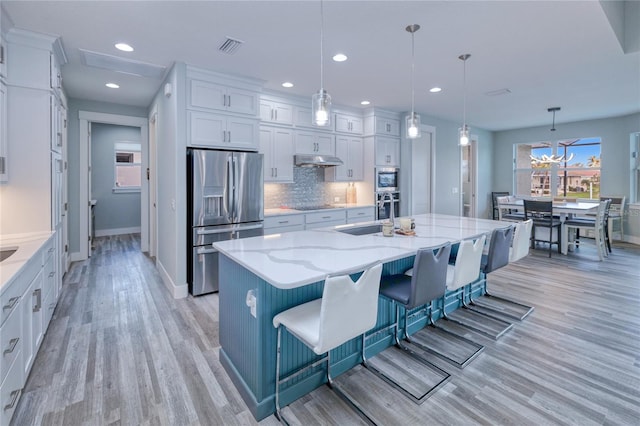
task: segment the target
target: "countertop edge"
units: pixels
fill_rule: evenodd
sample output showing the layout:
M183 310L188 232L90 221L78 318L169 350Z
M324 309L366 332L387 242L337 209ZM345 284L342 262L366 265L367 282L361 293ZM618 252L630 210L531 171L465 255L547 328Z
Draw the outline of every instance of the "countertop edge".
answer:
M0 245L5 247L18 246L18 250L11 256L4 261L0 263L0 295L3 294L23 271L27 263L32 259L49 240L55 232L48 230L47 232L16 234L7 234L0 236Z

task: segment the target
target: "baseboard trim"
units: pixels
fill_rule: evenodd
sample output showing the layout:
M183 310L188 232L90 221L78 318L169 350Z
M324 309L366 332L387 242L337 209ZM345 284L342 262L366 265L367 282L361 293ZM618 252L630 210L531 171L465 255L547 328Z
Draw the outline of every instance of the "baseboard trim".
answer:
M69 255L69 260L70 262L74 262L79 261L86 260L86 258L82 256L80 252L71 252Z
M165 286L175 299L187 298L188 293L188 287L186 283L182 285L176 285L162 264L163 263L156 258L156 267L158 271Z
M95 237L111 236L136 233L141 233L141 227L139 226L137 227L121 228L117 228L98 230L95 231Z
M637 245L640 245L640 237L636 236L629 235L625 235L624 237L624 241Z

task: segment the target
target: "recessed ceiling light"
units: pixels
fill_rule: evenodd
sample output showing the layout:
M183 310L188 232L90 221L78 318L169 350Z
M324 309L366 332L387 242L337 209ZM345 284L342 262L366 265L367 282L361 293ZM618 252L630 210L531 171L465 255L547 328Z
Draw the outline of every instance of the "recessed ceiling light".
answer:
M443 90L439 87L434 87L429 90L432 93L437 93Z
M342 62L347 60L347 56L344 54L340 53L333 56L333 60L337 62Z
M127 52L131 52L134 51L133 47L128 44L124 43L118 43L114 46L119 50Z
M108 83L104 84L109 88L116 89L120 87L118 84L114 83Z
M286 82L282 83L282 86L286 88L290 88L294 86L293 83L289 82Z
M370 101L364 100L360 102L362 106L363 105L370 105Z

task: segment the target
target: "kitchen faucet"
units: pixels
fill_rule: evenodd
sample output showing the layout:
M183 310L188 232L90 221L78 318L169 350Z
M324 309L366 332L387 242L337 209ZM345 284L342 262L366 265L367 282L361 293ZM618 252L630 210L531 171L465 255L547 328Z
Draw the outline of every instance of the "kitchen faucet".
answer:
M389 193L390 192L385 192L379 201L379 207L382 208L386 202L386 198L388 197L389 198L390 208L390 214L389 219L391 223L394 223L394 201L393 194Z

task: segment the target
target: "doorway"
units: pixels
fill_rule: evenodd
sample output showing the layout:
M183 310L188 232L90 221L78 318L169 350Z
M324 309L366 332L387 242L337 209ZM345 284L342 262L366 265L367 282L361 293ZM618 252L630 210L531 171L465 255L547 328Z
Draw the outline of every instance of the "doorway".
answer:
M80 192L79 196L80 204L80 219L79 223L80 247L79 260L84 260L91 256L92 233L90 232L92 228L91 201L91 123L97 123L136 127L140 128L141 162L141 168L143 175L141 180L140 195L141 251L149 252L149 182L146 171L149 166L149 144L148 139L149 131L147 118L83 111L79 111L80 145Z
M471 135L470 140L468 145L460 147L460 186L461 190L460 195L460 208L461 216L474 218L477 217L477 136Z

